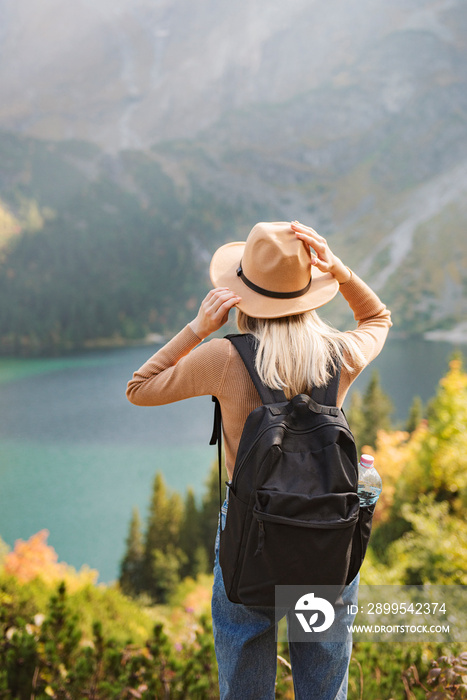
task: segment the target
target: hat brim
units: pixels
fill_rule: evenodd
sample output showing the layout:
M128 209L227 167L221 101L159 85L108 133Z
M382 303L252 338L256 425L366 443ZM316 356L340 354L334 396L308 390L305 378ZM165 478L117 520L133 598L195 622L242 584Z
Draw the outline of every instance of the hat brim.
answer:
M245 242L233 242L221 246L213 255L210 267L210 277L214 287L227 287L240 296L241 300L236 306L247 315L256 318L276 318L303 313L307 311L319 308L331 300L338 292L339 284L331 273L323 273L316 266L312 266L312 282L309 290L301 296L288 299L273 298L258 293L249 288L237 274L237 270L242 259Z

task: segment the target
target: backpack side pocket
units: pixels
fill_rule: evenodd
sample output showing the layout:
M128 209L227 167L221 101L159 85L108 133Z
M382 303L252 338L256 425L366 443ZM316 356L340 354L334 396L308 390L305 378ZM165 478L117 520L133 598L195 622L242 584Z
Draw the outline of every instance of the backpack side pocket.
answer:
M359 516L352 543L352 549L348 575L346 581L346 585L350 584L359 571L364 559L370 538L371 533L373 516L376 504L368 506L360 507Z

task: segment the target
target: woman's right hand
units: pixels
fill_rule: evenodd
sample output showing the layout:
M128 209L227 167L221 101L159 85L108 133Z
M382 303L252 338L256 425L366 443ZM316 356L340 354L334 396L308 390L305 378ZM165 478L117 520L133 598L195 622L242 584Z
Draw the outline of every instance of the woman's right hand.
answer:
M314 252L311 257L311 263L317 267L322 272L330 272L337 280L341 284L347 282L351 276L351 272L330 249L326 239L318 234L315 230L310 227L305 226L296 221L291 223L291 228L297 237L312 248Z
M196 318L189 324L194 333L202 340L220 328L227 322L230 309L238 303L242 298L227 288L217 288L210 291L202 302Z

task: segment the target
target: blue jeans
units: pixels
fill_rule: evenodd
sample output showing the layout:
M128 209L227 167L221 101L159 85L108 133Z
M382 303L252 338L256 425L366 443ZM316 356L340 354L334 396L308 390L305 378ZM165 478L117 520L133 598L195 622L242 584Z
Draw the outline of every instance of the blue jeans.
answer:
M233 603L227 598L219 562L220 527L225 528L229 492L221 509L215 547L214 579L212 601L212 614L215 648L219 671L220 700L273 700L275 696L275 685L277 665L277 652L275 610L269 607L247 606ZM296 700L343 700L347 699L348 670L352 648L351 639L346 642L289 642L289 648L295 695ZM343 614L349 604L357 604L359 575L346 587L343 596L345 604L342 608ZM353 615L346 615L348 624L353 623Z

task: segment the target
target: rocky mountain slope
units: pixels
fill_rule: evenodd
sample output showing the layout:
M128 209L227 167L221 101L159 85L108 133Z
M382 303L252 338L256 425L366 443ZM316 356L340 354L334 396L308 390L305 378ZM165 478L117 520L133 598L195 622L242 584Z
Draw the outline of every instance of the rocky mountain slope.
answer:
M467 313L467 128L467 5L461 0L290 0L244 0L227 4L204 0L194 4L186 0L98 0L81 0L69 6L54 0L29 0L28 6L8 0L0 0L0 128L22 137L24 149L35 150L26 136L48 140L49 159L35 165L35 176L45 179L55 157L52 142L80 138L100 147L88 157L85 145L80 146L80 159L73 164L88 185L109 175L117 188L135 199L144 213L157 198L158 172L172 184L177 221L192 222L187 233L194 259L203 265L220 240L243 238L256 218L301 218L326 234L349 264L368 279L394 309L396 328L417 333L457 326ZM13 229L26 205L56 211L63 206L25 184L27 156L16 174L18 188L11 187L11 173L0 182L0 228ZM40 215L35 236L48 229L47 216ZM131 149L140 175L126 165Z
M393 32L428 31L445 41L451 38L442 18L453 3L370 0L257 0L239 0L234 3L220 3L213 0L98 0L76 0L72 5L55 0L30 0L26 3L0 0L0 86L3 97L0 109L0 121L4 127L47 138L77 138L94 141L111 149L146 146L156 141L194 136L224 113L262 103L274 105L336 80L345 83L345 75ZM404 79L387 84L385 99L391 110L411 91Z

